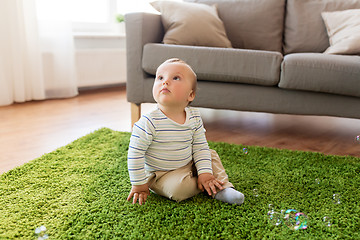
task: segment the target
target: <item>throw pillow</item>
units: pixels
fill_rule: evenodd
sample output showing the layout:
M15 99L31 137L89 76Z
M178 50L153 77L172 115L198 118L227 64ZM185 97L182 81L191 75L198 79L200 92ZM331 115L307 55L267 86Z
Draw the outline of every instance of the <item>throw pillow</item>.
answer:
M226 34L223 22L218 16L216 6L209 6L204 4L167 1L156 1L151 3L150 3L155 9L161 13L162 22L165 30L165 35L163 41L166 44L188 45L197 46L220 47L231 48L232 46Z
M329 38L330 47L326 49L324 53L333 54L360 54L360 9L350 9L350 10L330 12L322 12L322 17L326 26L327 31Z

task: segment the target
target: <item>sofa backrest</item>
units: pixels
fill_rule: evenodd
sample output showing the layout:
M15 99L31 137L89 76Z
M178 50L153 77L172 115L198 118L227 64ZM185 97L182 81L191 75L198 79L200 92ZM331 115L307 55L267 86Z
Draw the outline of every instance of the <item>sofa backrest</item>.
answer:
M234 48L251 49L283 52L282 51L282 46L283 26L285 7L285 0L203 0L184 0L187 2L191 2L202 3L210 5L217 4L218 14L224 24L227 35Z
M284 48L283 50L284 54L295 53L308 52L323 53L329 46L329 41L325 25L321 16L321 12L328 11L337 11L349 9L360 8L360 0L287 0L285 17L284 40Z
M324 22L321 16L321 12L328 11L337 11L360 8L360 0L184 0L188 2L202 3L210 5L216 4L219 16L223 21L227 35L234 48L274 51L282 52L285 55L291 53L301 53L305 52L320 53L324 52L329 46L329 40Z

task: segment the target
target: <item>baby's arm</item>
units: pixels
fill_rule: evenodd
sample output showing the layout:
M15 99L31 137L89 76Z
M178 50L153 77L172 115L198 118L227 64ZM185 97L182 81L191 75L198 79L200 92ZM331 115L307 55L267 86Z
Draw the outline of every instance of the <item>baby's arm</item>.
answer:
M138 200L140 205L142 205L150 194L145 171L145 154L148 148L152 141L154 132L153 125L150 120L150 119L146 117L142 117L134 126L132 134L130 140L128 154L128 168L130 180L132 187L128 196L126 200L130 201L132 197L134 205Z
M150 194L148 184L146 183L147 184L139 185L132 185L132 187L127 199L127 201L130 201L132 197L133 198L133 202L131 203L135 204L138 200L140 205L141 205L146 202L147 198Z
M221 191L223 189L222 185L225 183L215 178L212 172L212 167L211 156L208 144L206 138L202 120L200 114L199 110L194 110L194 114L197 118L197 123L193 137L193 156L194 160L198 173L198 188L203 191L206 190L209 195L216 194L217 192L216 187Z
M222 186L224 183L221 181L217 179L210 173L203 173L198 176L198 187L202 192L205 189L210 196L213 194L215 195L217 193L216 189L217 187L220 191L224 189Z

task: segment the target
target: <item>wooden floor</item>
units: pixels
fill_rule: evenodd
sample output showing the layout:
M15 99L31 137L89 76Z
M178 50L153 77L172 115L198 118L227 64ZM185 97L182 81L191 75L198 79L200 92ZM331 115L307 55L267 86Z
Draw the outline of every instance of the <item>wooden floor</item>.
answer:
M120 131L130 131L130 105L126 100L126 91L124 87L115 87L113 88L93 90L81 92L79 96L70 99L38 101L16 104L0 108L0 174L51 151L101 127L106 127ZM327 154L360 156L360 144L355 141L355 137L360 134L360 120L354 119L312 116L301 116L245 112L222 110L201 109L208 140L215 141L221 141L238 144L264 146L285 149L323 152ZM154 108L155 104L143 104L143 113Z

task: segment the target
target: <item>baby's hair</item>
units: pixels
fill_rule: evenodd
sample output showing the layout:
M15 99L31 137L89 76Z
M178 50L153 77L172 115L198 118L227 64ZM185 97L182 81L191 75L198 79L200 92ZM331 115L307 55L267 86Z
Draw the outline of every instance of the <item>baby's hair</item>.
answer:
M193 81L193 85L192 89L194 93L196 93L197 87L197 76L196 74L190 65L184 61L178 58L171 58L169 59L168 59L161 64L161 65L167 63L180 63L185 65L190 69L192 73L194 78Z

